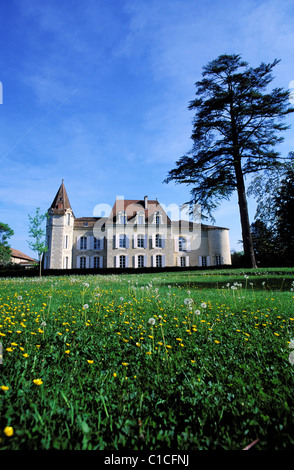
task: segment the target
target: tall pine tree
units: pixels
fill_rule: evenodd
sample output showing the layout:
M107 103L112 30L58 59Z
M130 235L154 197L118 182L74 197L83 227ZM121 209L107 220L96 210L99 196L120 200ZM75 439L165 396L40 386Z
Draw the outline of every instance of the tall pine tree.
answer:
M282 122L286 115L294 110L289 104L289 92L277 87L270 92L265 91L273 79L272 71L279 61L268 64L262 63L259 67L253 68L238 55L221 55L203 68L203 79L196 83L196 98L189 104L189 109L195 111L192 136L193 144L191 151L176 162L176 167L169 172L165 182L173 181L177 183L192 185L190 204L201 204L202 210L210 216L223 199L227 199L237 190L244 252L247 266L256 267L248 211L245 183L246 175L278 166L280 161L280 155L275 149L276 145L284 140L279 133L289 128Z

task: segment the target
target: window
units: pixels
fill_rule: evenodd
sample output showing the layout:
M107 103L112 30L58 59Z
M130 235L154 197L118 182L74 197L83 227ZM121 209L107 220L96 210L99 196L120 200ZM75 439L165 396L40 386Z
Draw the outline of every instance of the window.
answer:
M119 247L122 248L126 248L126 235L122 234L119 237Z
M162 267L162 256L160 255L156 255L156 267Z
M125 268L126 266L126 257L124 255L120 255L119 260L119 264L120 268Z
M137 215L137 223L140 224L144 224L144 214L142 212L138 212Z
M184 237L180 236L179 239L179 251L185 251L186 249L186 239Z
M221 255L216 255L215 260L215 264L217 265L221 265L222 263L221 259Z
M162 239L160 234L156 234L155 239L155 245L157 248L161 248L162 246Z
M94 237L93 249L94 248L96 250L100 250L101 248L101 246L100 239L98 239Z
M186 265L186 258L185 257L181 257L180 260L180 265L183 267L187 266Z
M206 256L202 256L202 266L207 266L207 257Z
M144 256L142 255L138 255L138 266L139 268L144 267Z
M88 222L84 222L83 225L85 227L87 227L88 226Z
M155 217L155 221L157 225L161 223L161 217L160 213L156 213Z
M125 212L121 212L119 215L118 220L120 224L124 224L124 226L127 222L127 217Z
M68 249L68 235L65 235L65 241L64 248L67 249Z
M144 235L140 234L139 234L137 238L137 247L140 248L144 248Z
M70 213L68 213L67 216L67 225L70 225Z
M80 257L80 267L81 269L85 269L86 267L86 258L87 257L84 256Z
M99 261L99 257L97 256L95 256L93 262L93 267L95 268L99 268L100 266Z
M80 249L83 250L87 249L87 237L84 236L80 238Z
M67 257L65 257L64 260L64 269L68 269L69 265L68 267L68 262L69 258Z

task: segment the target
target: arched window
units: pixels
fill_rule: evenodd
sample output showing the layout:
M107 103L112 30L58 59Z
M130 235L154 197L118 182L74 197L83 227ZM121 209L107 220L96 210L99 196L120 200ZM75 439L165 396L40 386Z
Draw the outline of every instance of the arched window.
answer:
M93 266L94 268L98 268L100 267L99 262L99 257L97 256L95 256L93 260Z
M84 256L80 257L80 267L81 269L85 269L86 267L86 258L87 257Z
M162 256L160 255L156 255L156 267L162 267Z
M142 255L138 255L138 266L139 268L144 267L144 256Z

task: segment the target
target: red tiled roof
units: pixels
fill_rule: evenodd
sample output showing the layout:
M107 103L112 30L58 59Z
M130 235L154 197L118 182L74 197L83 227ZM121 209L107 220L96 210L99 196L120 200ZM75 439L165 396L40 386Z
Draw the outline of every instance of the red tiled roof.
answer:
M11 249L11 256L15 258L19 258L22 259L29 261L36 262L36 260L25 254L20 251L15 249Z
M143 211L145 215L145 220L148 221L148 219L154 212L159 211L165 214L165 212L158 201L159 200L147 200L147 210L145 207L145 200L139 200L119 199L117 198L113 206L112 211L108 219L115 221L116 217L120 211L125 211L129 221L135 217L138 211ZM167 219L167 223L170 223L170 218L166 215Z

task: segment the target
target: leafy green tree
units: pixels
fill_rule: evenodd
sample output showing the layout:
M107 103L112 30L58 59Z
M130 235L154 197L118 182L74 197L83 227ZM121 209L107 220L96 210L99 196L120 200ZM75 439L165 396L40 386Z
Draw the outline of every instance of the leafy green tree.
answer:
M8 243L9 238L14 235L14 231L9 227L9 225L2 222L0 222L0 265L4 265L9 263L11 259L11 249Z
M290 260L294 258L294 163L288 163L275 170L264 172L253 179L249 186L248 191L249 196L253 194L257 201L257 205L255 218L261 228L261 223L265 226L268 234L268 238L271 240L269 244L264 244L264 256L267 250L267 257L270 257L275 261L279 263L283 262L289 264ZM254 246L256 246L256 240L254 240ZM293 158L294 153L291 154Z
M279 251L285 260L292 260L292 265L294 258L294 164L289 166L287 171L274 197L273 203L275 210L275 228L277 243Z
M37 208L35 216L28 215L30 224L29 229L29 237L33 238L33 241L28 241L30 248L34 251L38 253L39 259L39 274L41 278L42 255L49 250L43 238L45 235L45 231L42 227L44 220L48 217L48 213L40 214L40 208Z
M276 244L276 238L274 233L271 228L269 228L265 222L259 219L251 224L251 231L253 242L254 249L257 261L259 262L261 266L268 266L274 263L275 264L277 260L277 255L275 250Z
M246 175L280 166L281 157L274 147L284 139L279 134L289 128L282 123L287 114L294 111L289 104L290 92L276 87L270 92L266 92L267 87L273 79L272 71L279 61L268 64L263 63L255 68L249 67L247 62L243 61L239 55L233 55L221 55L203 68L203 79L196 83L196 98L189 104L189 109L196 111L191 138L193 142L192 150L176 162L176 167L169 172L165 182L173 181L179 184L187 184L192 186L190 204L201 204L202 211L212 217L212 213L223 199L227 199L237 190L242 233L242 237L245 260L248 266L255 267L256 263L250 227L245 181Z

